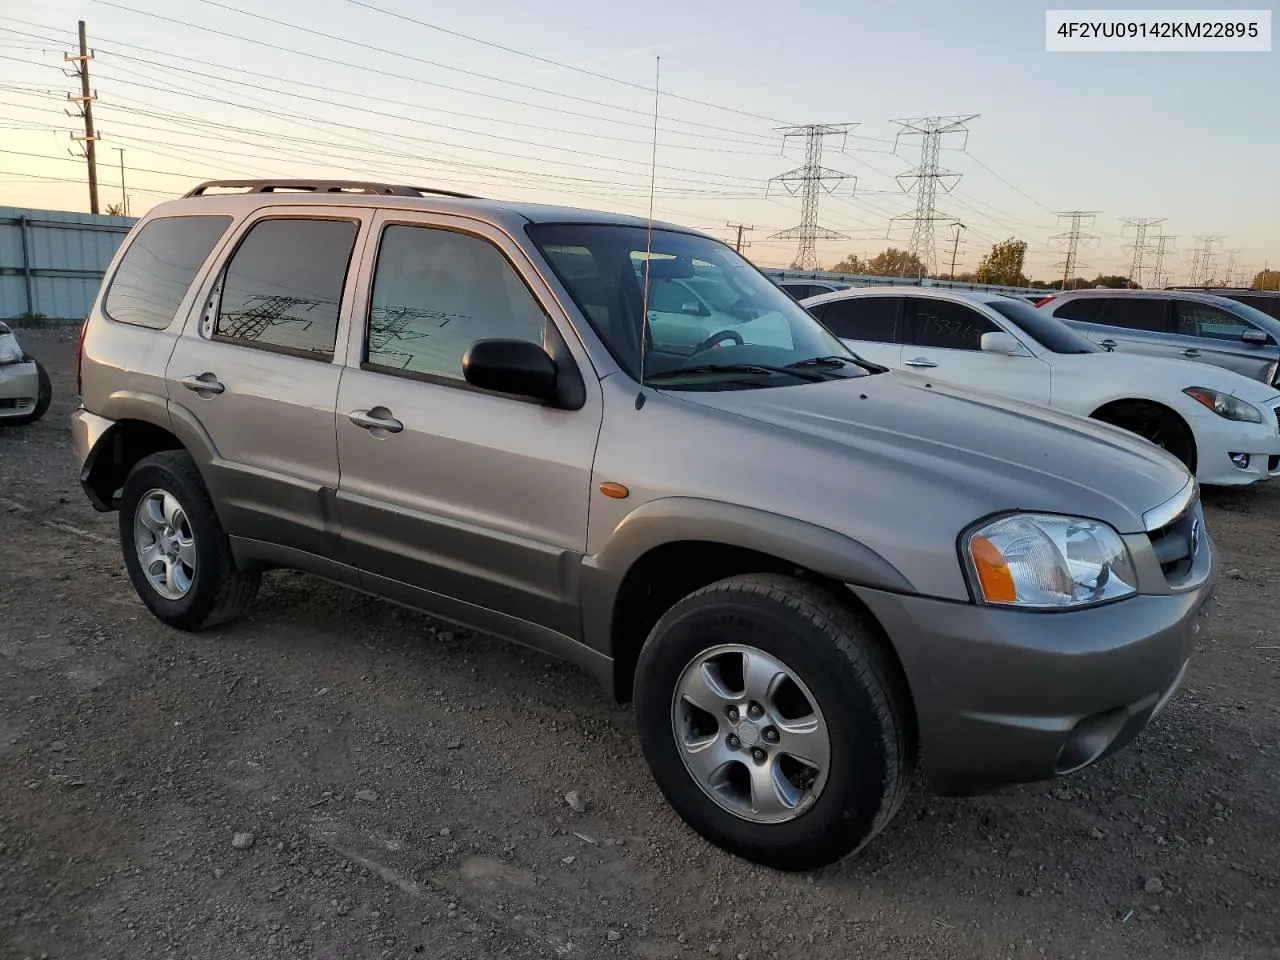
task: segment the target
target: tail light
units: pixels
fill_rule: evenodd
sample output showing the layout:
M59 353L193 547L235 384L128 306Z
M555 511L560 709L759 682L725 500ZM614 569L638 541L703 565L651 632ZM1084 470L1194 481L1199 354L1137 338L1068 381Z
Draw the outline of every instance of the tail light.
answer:
M87 317L80 329L78 340L76 363L76 387L77 393L83 400L82 377L82 371L85 339L89 321Z

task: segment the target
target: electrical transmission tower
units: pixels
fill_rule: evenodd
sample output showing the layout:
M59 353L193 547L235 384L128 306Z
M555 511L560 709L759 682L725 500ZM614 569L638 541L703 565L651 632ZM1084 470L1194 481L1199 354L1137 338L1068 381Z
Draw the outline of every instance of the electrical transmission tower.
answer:
M744 233L755 230L755 226L736 223L726 222L726 227L736 231L735 251L740 254L744 248L751 245L749 241L744 241Z
M813 270L817 268L816 240L848 239L845 235L818 225L818 202L821 191L832 194L844 180L853 180L855 187L857 178L822 166L823 142L827 136L841 136L842 149L848 133L858 124L810 124L777 129L783 134L784 147L787 140L793 137L803 137L805 141L805 157L803 165L771 179L769 183L780 182L792 196L801 195L801 221L797 226L772 234L770 239L798 240L798 245L795 267L804 270Z
M1243 251L1243 248L1236 248L1225 251L1227 256L1227 262L1221 282L1221 286L1231 287L1235 268L1237 255ZM1211 280L1210 285L1214 285Z
M1208 285L1214 266L1215 253L1212 245L1226 238L1220 235L1200 235L1195 238L1200 244L1189 252L1189 278L1188 283L1193 286L1203 286Z
M93 57L87 46L85 21L78 21L79 55L64 55L64 62L76 64L74 72L81 82L79 95L67 94L67 100L76 104L84 123L84 135L71 134L71 140L84 142L84 151L82 156L87 162L91 213L99 214L99 205L96 160L96 143L98 139L95 130L91 104L96 98L96 93L91 93L89 62Z
M968 131L965 124L979 115L949 117L930 117L892 121L902 126L895 140L895 154L902 136L918 136L922 137L919 163L909 171L896 177L901 188L908 193L916 191L916 207L914 212L897 216L892 220L910 220L914 223L908 251L920 260L926 274L936 274L935 222L954 222L956 218L937 210L935 205L938 188L949 193L960 180L961 174L941 168L939 161L942 137L953 134L963 134L966 145ZM914 187L905 186L904 181L914 181Z
M1129 248L1132 252L1131 268L1129 276L1131 281L1142 287L1142 278L1147 254L1153 252L1153 248L1147 241L1147 228L1163 222L1168 218L1128 218L1121 221L1124 225L1123 230L1133 226L1135 233L1135 239Z
M1178 237L1160 234L1152 238L1151 247L1154 259L1150 284L1148 285L1148 289L1162 289L1168 278L1163 269L1164 261L1169 244Z
M1066 255L1063 261L1054 266L1063 266L1063 280L1062 289L1066 290L1070 276L1079 269L1078 252L1080 247L1098 239L1096 235L1083 232L1082 226L1092 225L1098 211L1075 211L1058 212L1059 222L1064 218L1068 218L1070 225L1069 229L1063 233L1055 235L1049 240L1064 242L1066 249Z

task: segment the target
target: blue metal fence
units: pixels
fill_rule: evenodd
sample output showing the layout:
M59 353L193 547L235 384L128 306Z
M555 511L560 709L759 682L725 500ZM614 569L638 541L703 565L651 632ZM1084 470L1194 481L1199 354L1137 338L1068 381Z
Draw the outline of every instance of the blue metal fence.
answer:
M78 321L86 317L109 262L137 218L6 207L0 207L0 319L39 314L53 320Z

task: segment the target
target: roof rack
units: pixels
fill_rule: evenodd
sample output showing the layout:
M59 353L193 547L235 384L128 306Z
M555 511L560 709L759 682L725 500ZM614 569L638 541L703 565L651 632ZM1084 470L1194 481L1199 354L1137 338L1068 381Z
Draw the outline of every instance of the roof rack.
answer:
M389 184L365 181L321 180L273 180L211 180L200 184L184 195L189 198L206 195L211 188L242 188L244 193L301 192L322 193L355 193L420 197L424 195L438 195L466 199L481 199L473 195L442 189Z

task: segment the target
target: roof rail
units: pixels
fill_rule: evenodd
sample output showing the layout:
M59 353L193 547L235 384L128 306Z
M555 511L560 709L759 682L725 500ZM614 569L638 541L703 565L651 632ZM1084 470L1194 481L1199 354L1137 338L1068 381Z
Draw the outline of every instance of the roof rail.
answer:
M241 188L246 193L298 192L329 193L357 193L419 197L427 194L447 196L465 199L481 199L472 195L442 189L389 184L365 181L325 180L252 180L211 180L200 184L183 196L188 197L205 196L211 188Z

